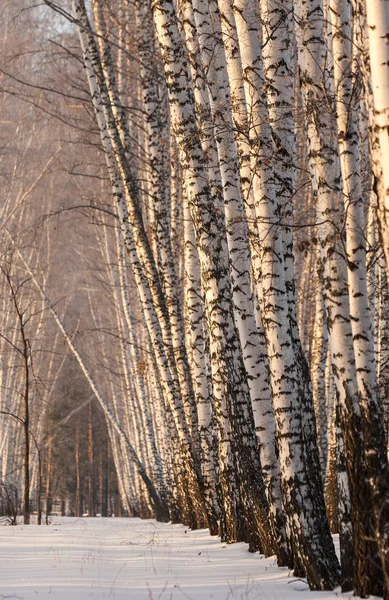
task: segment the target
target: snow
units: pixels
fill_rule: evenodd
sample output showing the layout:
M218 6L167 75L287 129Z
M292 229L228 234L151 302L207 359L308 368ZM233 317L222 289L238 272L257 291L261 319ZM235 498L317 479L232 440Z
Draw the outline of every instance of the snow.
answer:
M181 525L164 524L151 520L109 518L54 518L50 526L23 525L0 527L0 600L104 600L144 600L302 600L336 600L341 592L309 592L305 582L295 578L287 569L276 567L275 557L266 559L262 555L248 553L246 544L224 545L215 537L210 537L207 530L191 531ZM353 594L346 594L341 597L349 600Z

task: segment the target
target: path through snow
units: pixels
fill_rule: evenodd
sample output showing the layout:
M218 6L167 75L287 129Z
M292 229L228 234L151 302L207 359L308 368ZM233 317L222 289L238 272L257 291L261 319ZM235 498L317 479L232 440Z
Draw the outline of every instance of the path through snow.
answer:
M246 544L225 545L204 530L190 531L182 525L165 524L137 519L97 519L55 518L50 526L34 526L0 527L0 600L167 600L335 600L341 593L309 592L304 582L293 577L286 568L277 568L274 558L267 559L248 553ZM341 597L349 600L353 594L346 594Z

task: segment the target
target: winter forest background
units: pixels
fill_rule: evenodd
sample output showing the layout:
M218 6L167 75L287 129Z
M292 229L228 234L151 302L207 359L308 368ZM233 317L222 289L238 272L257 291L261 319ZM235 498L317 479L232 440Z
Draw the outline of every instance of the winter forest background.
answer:
M52 1L4 0L0 9L0 511L10 522L22 513L26 525L33 511L42 522L49 513L138 516L185 524L193 529L205 527L228 543L243 541L308 580L310 588L353 590L363 598L372 593L389 599L389 287L389 0L152 0L64 0ZM340 534L341 570L333 546L331 532Z

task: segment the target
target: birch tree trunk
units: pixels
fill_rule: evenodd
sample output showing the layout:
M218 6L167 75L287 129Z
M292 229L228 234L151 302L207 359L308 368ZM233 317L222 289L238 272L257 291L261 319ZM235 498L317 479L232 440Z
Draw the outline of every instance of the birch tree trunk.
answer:
M328 436L327 427L328 417L326 409L326 381L325 376L328 352L328 332L322 286L323 284L321 258L317 262L317 268L319 275L319 279L317 283L318 288L316 292L316 305L312 346L311 376L318 437L318 442L323 479L325 478L326 468L328 457Z
M132 372L132 378L136 383L137 393L140 397L137 399L137 410L142 421L141 427L146 436L146 444L152 455L154 473L155 481L161 497L166 498L166 486L163 473L161 458L156 447L155 436L155 430L153 426L147 399L144 371L142 368L142 358L138 346L136 336L136 329L134 321L134 317L130 309L130 301L128 295L128 285L125 272L125 259L123 238L121 230L116 230L117 254L118 261L119 279L115 287L119 287L122 305L127 328L126 331L128 338L129 353L134 364ZM112 277L113 284L115 282L114 277Z
M342 170L346 217L349 295L350 301L350 316L355 358L362 434L364 441L364 463L367 493L372 493L374 519L375 523L368 523L371 519L363 515L364 523L357 523L354 518L354 536L358 535L356 529L370 528L370 534L364 533L365 537L376 538L378 548L374 549L375 541L369 550L370 563L366 570L366 558L357 553L355 566L356 590L365 593L381 593L384 584L383 577L389 566L389 525L383 523L389 518L389 485L384 482L389 473L381 408L379 404L371 320L369 312L367 291L366 254L364 230L364 216L359 161L359 144L356 113L356 91L353 85L352 64L351 2L347 0L334 0L330 5L332 14L334 69L339 146ZM381 569L378 561L379 557L372 558L377 549L382 561Z
M168 120L168 106L164 112L165 105L160 93L156 71L149 70L150 57L155 56L158 51L155 45L151 9L147 2L138 2L136 6L136 14L139 37L138 49L139 53L143 105L145 113L148 154L150 165L150 195L148 200L152 205L154 225L149 234L156 247L158 270L168 312L172 336L171 341L175 361L193 443L199 448L197 416L194 394L184 337L184 325L178 290L177 271L172 250L170 232L170 187L169 182L170 174L168 153L169 145Z
M374 121L371 125L378 130L379 146L379 160L382 172L382 192L379 196L379 203L380 224L384 250L386 259L388 281L389 283L389 167L387 158L389 154L389 46L388 42L389 30L389 6L387 0L365 0L370 53L370 63L374 103Z
M212 409L212 390L208 375L209 369L204 330L204 313L203 296L201 287L200 266L196 245L195 235L188 204L185 197L184 204L185 266L185 302L186 324L189 353L196 399L202 455L202 463L206 492L209 496L209 501L214 508L215 514L219 515L221 509L218 505L217 490L218 481L217 476L218 461L217 456L217 447L214 432L214 417Z
M226 219L229 224L227 231L232 267L236 319L241 341L245 366L247 372L256 430L259 443L263 475L268 495L272 529L277 543L278 565L285 565L288 561L285 526L281 503L279 463L277 449L275 419L271 399L268 364L262 320L256 321L253 292L249 274L252 268L255 281L259 284L261 269L257 252L258 238L250 166L249 120L248 111L251 101L246 102L242 65L233 5L230 0L219 0L217 11L215 3L210 5L213 23L220 18L220 32L214 24L212 42L210 32L205 30L203 34L207 41L210 66L206 68L212 97L216 106L216 119L220 120L218 104L225 107L224 126L222 130L232 131L236 140L236 154L230 153L229 168L240 174L240 192L235 191L235 204L225 201ZM223 85L216 86L223 70L227 72L228 80L225 74ZM242 52L248 54L252 49L245 41ZM226 161L227 153L220 147L219 155ZM251 268L244 264L245 259L249 262L251 257ZM237 11L237 19L242 19L242 14ZM241 30L241 38L246 34ZM236 238L240 242L237 248ZM240 259L234 259L237 253ZM257 37L256 52L259 41ZM214 56L220 56L216 61Z
M83 1L73 0L73 10L79 24L78 29L93 104L100 131L101 139L120 223L123 231L124 239L140 297L145 319L153 345L166 395L173 415L179 437L187 475L191 498L195 511L191 519L191 526L196 527L196 520L200 524L206 523L211 516L208 509L204 504L203 485L198 457L192 442L179 388L176 367L170 348L170 327L167 310L150 246L144 229L140 207L139 187L125 155L115 118L112 112L111 103L97 47L95 43Z
M339 148L342 176L346 223L346 246L348 262L348 272L350 315L356 364L358 387L361 398L361 408L368 417L379 423L382 419L379 410L377 395L377 384L373 337L373 324L368 305L364 211L360 169L359 140L357 117L357 110L359 110L359 99L353 81L352 61L351 0L334 0L330 3L332 15L333 37L334 72L336 91L336 104Z
M227 62L222 42L222 28L218 27L219 12L215 1L208 5L200 0L193 0L193 16L196 26L202 59L202 65L209 91L211 115L215 131L223 194L227 238L230 260L230 267L235 320L239 335L248 382L256 429L260 445L262 463L265 467L265 482L269 491L269 498L272 527L277 544L277 553L280 564L285 564L287 553L284 528L276 495L271 493L279 486L278 460L275 454L275 422L268 385L268 375L262 352L262 346L255 319L250 277L250 255L246 214L242 197L248 198L250 185L248 142L242 140L243 136L238 136L240 142L237 146L234 137L235 126L232 119L233 114L245 117L245 105L239 104L239 99L244 102L244 96L241 67L236 54L240 52L237 46L229 50L235 57ZM229 25L225 27L224 40L233 45L234 19L231 8ZM232 79L234 89L233 110L231 103L229 83ZM228 20L227 4L220 7L224 16L223 21ZM242 89L239 89L239 75Z
M331 106L327 105L331 83L326 81L326 48L324 36L323 5L318 1L313 5L302 2L300 7L303 26L309 20L310 28L304 28L305 37L299 51L300 68L308 118L308 132L310 167L317 199L318 228L321 246L324 271L324 300L326 308L331 350L331 361L335 374L335 382L341 409L341 421L348 478L352 502L353 541L351 529L344 522L341 528L342 555L346 558L355 552L354 575L354 590L365 594L373 581L379 581L376 577L370 578L368 572L380 557L372 558L376 552L366 539L374 536L378 523L371 521L371 509L369 516L363 507L372 502L374 497L383 500L385 509L385 494L381 482L385 468L378 438L376 449L371 448L371 433L377 425L361 414L358 397L357 380L365 375L356 369L349 299L347 263L344 248L343 230L338 229L344 218L339 155L334 133L334 124L331 120ZM361 490L361 473L367 473L366 468L375 473L369 483ZM339 498L347 498L346 482L344 478L339 481ZM347 53L335 48L338 41L334 41L334 50L338 64L347 57ZM349 586L350 576L344 564L342 579L344 587ZM333 35L342 36L343 29L336 27ZM332 13L338 19L340 14L332 4ZM341 85L345 84L344 75L337 78ZM355 471L356 463L360 473L358 478ZM362 500L363 493L371 500ZM378 466L373 464L378 457ZM351 226L356 227L358 223L354 222ZM343 518L348 518L345 510ZM369 457L374 457L371 463ZM363 394L366 398L366 389ZM368 528L362 533L364 527Z
M206 307L210 338L210 348L215 414L218 429L220 476L226 519L226 537L228 541L243 539L244 534L240 517L244 514L248 531L246 532L253 545L258 545L257 534L264 553L272 552L272 540L266 523L266 501L261 477L259 459L253 464L253 451L256 447L253 420L247 384L238 335L234 323L233 301L230 288L227 243L223 215L218 214L208 185L203 154L197 128L187 62L183 49L173 4L157 0L153 5L154 20L163 59L169 94L172 126L181 152L181 161L188 191L188 200L196 234L196 240L201 266L201 280L206 300Z
M303 427L300 400L296 357L290 331L290 314L284 257L284 247L278 222L279 214L277 195L277 183L272 166L273 144L266 96L263 92L265 84L257 6L248 2L235 2L234 6L240 46L250 126L251 166L259 240L258 247L259 264L261 269L257 279L261 284L257 286L268 350L273 403L275 410L281 469L281 485L283 505L288 518L290 542L296 562L306 568L309 583L312 588L318 589L331 588L337 583L338 567L325 514L323 494L319 482L315 480L312 487L305 458L305 445L299 434ZM321 554L322 544L325 539L326 552ZM312 402L308 395L307 401ZM317 502L315 509L310 511Z
M318 1L313 4L302 2L299 7L301 22L304 33L299 45L299 61L306 115L312 115L308 122L309 164L311 172L313 189L317 200L317 212L318 228L323 266L323 293L327 316L332 367L335 371L335 383L343 415L347 414L345 394L352 378L356 377L354 359L348 301L347 270L343 255L342 234L335 225L343 220L340 163L335 136L335 124L332 120L327 94L330 85L326 78L326 47L324 37L324 19L322 2ZM342 508L345 504L344 499L348 497L348 483L343 476L337 475L337 495L339 502L341 523L340 528L341 557L347 559L347 565L342 560L342 590L349 589L353 566L350 560L353 554L352 525L343 521L350 513ZM333 472L327 472L327 476L332 478L332 490L335 485L335 473L343 472L340 466L342 454L336 441L337 436L331 448L333 453L329 465L333 465ZM331 431L336 432L336 422L333 418ZM346 423L344 415L341 423ZM305 27L309 21L309 30Z

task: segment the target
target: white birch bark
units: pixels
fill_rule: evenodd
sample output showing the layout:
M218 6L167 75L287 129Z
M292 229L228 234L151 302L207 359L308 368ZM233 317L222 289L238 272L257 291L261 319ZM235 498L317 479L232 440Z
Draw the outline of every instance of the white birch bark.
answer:
M380 208L380 222L387 267L387 273L389 278L389 169L387 157L389 156L389 46L388 42L389 30L389 6L387 0L365 0L370 53L370 63L374 104L374 118L373 127L378 128L379 148L380 152L379 159L382 172L382 194L379 194Z
M100 131L101 139L123 235L140 297L145 319L153 345L162 381L186 458L185 463L197 519L201 523L208 518L207 511L204 505L201 476L198 459L195 453L187 423L179 390L175 362L169 350L170 344L170 329L167 312L155 265L144 229L140 209L139 188L126 159L111 108L111 102L108 94L97 48L92 35L84 5L81 0L73 0L73 10L79 22L78 30L93 104Z
M209 496L209 501L214 508L216 514L220 513L216 491L217 485L217 462L216 441L214 433L214 417L212 409L212 390L208 376L209 368L203 321L204 321L204 308L201 285L200 266L196 245L195 235L187 201L185 198L184 211L185 267L185 316L189 354L196 400L202 455L202 465L206 488L206 492Z
M170 172L167 152L169 143L168 126L168 112L164 111L164 106L157 80L157 72L149 68L150 58L157 54L154 37L151 9L147 2L139 2L136 6L136 17L139 34L138 49L141 66L140 70L142 90L143 107L145 112L146 130L146 137L150 167L150 194L148 200L151 204L151 210L153 214L153 226L148 233L156 250L159 275L169 315L171 331L171 341L185 408L193 442L198 446L197 415L190 372L184 338L184 326L179 294L179 285L170 236L170 187L169 182Z
M188 199L195 230L201 268L201 279L206 300L207 314L210 336L210 349L216 422L218 426L220 475L225 508L228 540L241 539L242 534L239 530L240 502L246 519L254 518L255 524L249 533L254 537L259 530L263 551L267 552L269 547L269 534L263 528L263 513L257 500L257 513L252 503L254 498L263 496L260 487L259 473L254 473L246 460L252 460L252 442L250 434L252 423L245 421L249 396L237 333L234 324L233 306L230 289L228 256L223 216L216 212L207 182L204 159L196 125L196 119L186 58L183 51L174 9L172 2L157 2L153 4L154 20L162 55L169 92L172 125L180 148L182 165L188 188ZM239 431L245 432L247 447L240 450L240 457L233 451L238 441ZM251 485L239 486L236 480L236 459L240 464L241 477L250 478Z
M253 209L253 197L251 183L250 160L249 127L247 108L243 80L243 72L233 7L231 0L217 0L218 12L214 15L220 22L220 30L221 41L224 49L230 92L230 103L233 125L233 130L238 152L241 190L241 194L246 210L248 219L252 218L254 214Z
M220 172L211 108L209 92L206 81L206 77L202 65L199 41L195 21L192 0L180 0L179 7L182 12L182 23L183 35L185 39L185 48L188 54L195 109L197 118L197 125L200 137L203 156L204 168L211 189L212 195L219 210L223 212L223 199L221 173Z
M308 131L310 167L317 197L318 230L322 251L324 274L324 300L326 308L331 350L331 363L334 369L337 392L341 408L341 420L351 496L353 524L358 523L354 530L354 535L360 534L360 522L369 528L368 522L360 499L362 492L356 492L356 479L353 465L357 463L364 469L362 454L355 453L355 448L362 445L361 415L358 399L357 372L355 361L352 326L350 316L347 264L344 248L343 232L339 227L344 221L340 159L334 135L334 126L331 113L332 107L328 105L331 82L326 79L326 56L327 52L324 35L323 5L318 0L314 4L302 2L300 6L303 27L309 20L310 28L304 27L304 37L299 50L299 59L306 107ZM351 538L350 529L342 530L347 535L342 540L342 554L346 559L356 549L355 573L365 569L358 566L364 555L370 554L368 549L362 550L363 540L356 547ZM340 69L339 62L347 58L347 53L342 53L335 39L334 69ZM343 565L343 588L349 587L352 576ZM339 28L334 28L332 37L343 35ZM339 495L347 497L347 491L344 486ZM338 71L337 83L345 84ZM371 494L367 486L362 493ZM343 511L346 516L350 511Z
M280 502L277 507L277 496L272 494L279 484L278 462L275 453L275 424L271 402L266 365L263 359L262 346L255 319L250 277L250 257L247 222L243 199L250 196L249 152L248 143L242 135L237 134L238 146L233 136L235 127L239 131L245 118L245 107L241 65L235 54L240 52L232 37L234 33L234 19L231 8L228 15L227 4L219 5L223 15L221 30L218 24L219 15L216 3L212 2L209 6L198 0L193 0L194 14L204 70L209 91L212 119L215 130L222 184L233 294L235 321L239 333L245 367L247 375L257 434L260 443L261 457L266 483L268 489L273 530L278 541L277 548L280 565L285 563L286 547L280 512ZM222 43L222 37L229 42L229 61L227 61ZM230 81L232 81L234 97L231 104L230 93ZM213 20L213 25L208 21L209 17ZM232 118L235 114L235 125Z
M361 398L361 408L366 414L378 411L376 369L374 351L372 318L368 306L364 210L360 170L359 140L357 120L357 111L359 107L357 92L354 90L352 64L351 0L334 0L330 3L332 18L333 38L334 75L336 90L336 104L338 131L338 138L345 205L346 229L346 244L348 263L348 271L350 314L357 374L358 387Z
M295 560L301 564L309 565L308 576L310 586L320 588L335 585L337 580L337 566L327 524L324 517L324 499L315 491L315 499L304 494L310 493L302 441L299 436L302 426L296 358L290 334L290 313L282 237L277 222L279 218L279 203L277 199L277 182L272 166L273 150L272 131L269 124L270 119L264 92L265 82L257 7L252 3L235 2L234 6L240 46L250 126L251 164L259 240L258 253L261 270L257 277L262 316L268 350L273 403L275 412L280 456L282 493L284 510L288 516L290 537L294 550ZM326 539L328 563L319 558L322 539ZM317 509L312 513L313 503L319 502ZM286 100L291 96L288 89Z
M130 358L133 363L132 372L132 377L136 384L138 397L137 406L138 413L142 422L141 426L147 436L145 441L151 453L154 466L155 479L159 492L162 497L166 497L166 490L162 467L161 458L156 448L155 435L155 431L152 421L146 393L146 387L144 373L142 366L143 362L141 354L138 347L136 329L133 316L130 309L130 301L128 296L127 281L125 273L125 260L124 247L121 230L116 230L117 254L118 261L119 279L118 285L120 293L126 327L126 331L128 338L128 353Z
M323 262L323 293L327 316L327 323L331 353L331 364L335 374L335 383L343 417L342 425L347 412L346 403L347 393L354 393L356 376L349 308L346 261L344 257L342 233L337 227L337 223L342 223L344 218L339 155L335 135L335 126L326 94L331 87L326 78L326 55L327 51L324 36L324 23L322 2L318 1L313 4L302 2L299 8L303 31L299 49L299 60L303 89L303 96L306 113L312 115L308 122L309 161L314 191L317 198L317 209L318 231L321 247L321 258ZM341 528L342 580L342 590L350 589L353 550L351 524L343 521L349 515L349 511L343 508L346 504L346 500L340 500L340 516L343 520ZM344 499L348 497L347 484L343 474L338 480L340 498ZM343 471L341 465L344 459L338 446L337 456L338 462L337 470ZM351 412L359 410L355 397ZM333 418L329 431L333 431L337 424ZM310 25L309 30L304 26L308 21ZM332 411L328 413L331 420L334 413Z
M219 5L222 17L221 29L227 54L227 68L231 90L231 105L239 153L242 196L245 202L245 209L240 207L243 219L248 222L248 227L244 231L250 242L251 264L256 285L260 286L262 272L260 258L258 254L258 233L254 203L255 195L251 180L250 165L255 167L254 150L246 138L255 122L251 113L253 103L260 92L250 88L250 83L243 75L247 73L249 63L256 64L259 47L259 38L256 21L253 29L253 18L258 17L252 7L248 8L248 3L235 3L233 7L230 2L223 0ZM250 315L248 325L254 333L250 335L255 348L249 346L244 354L246 369L248 373L250 390L256 429L260 447L262 469L268 495L273 530L277 543L277 553L279 564L287 564L288 558L284 520L282 513L279 466L274 413L271 400L268 372L268 363L263 332L262 320L259 314L259 324L255 320L255 313L252 295L247 305L247 311ZM244 71L242 65L244 61Z
M318 441L323 481L325 477L328 456L328 434L327 427L328 417L326 407L326 369L328 353L328 332L324 300L322 287L323 283L322 277L320 275L317 284L315 314L312 345L312 356L310 368L312 381L312 388L314 403ZM321 257L317 262L317 268L319 275L322 271Z

